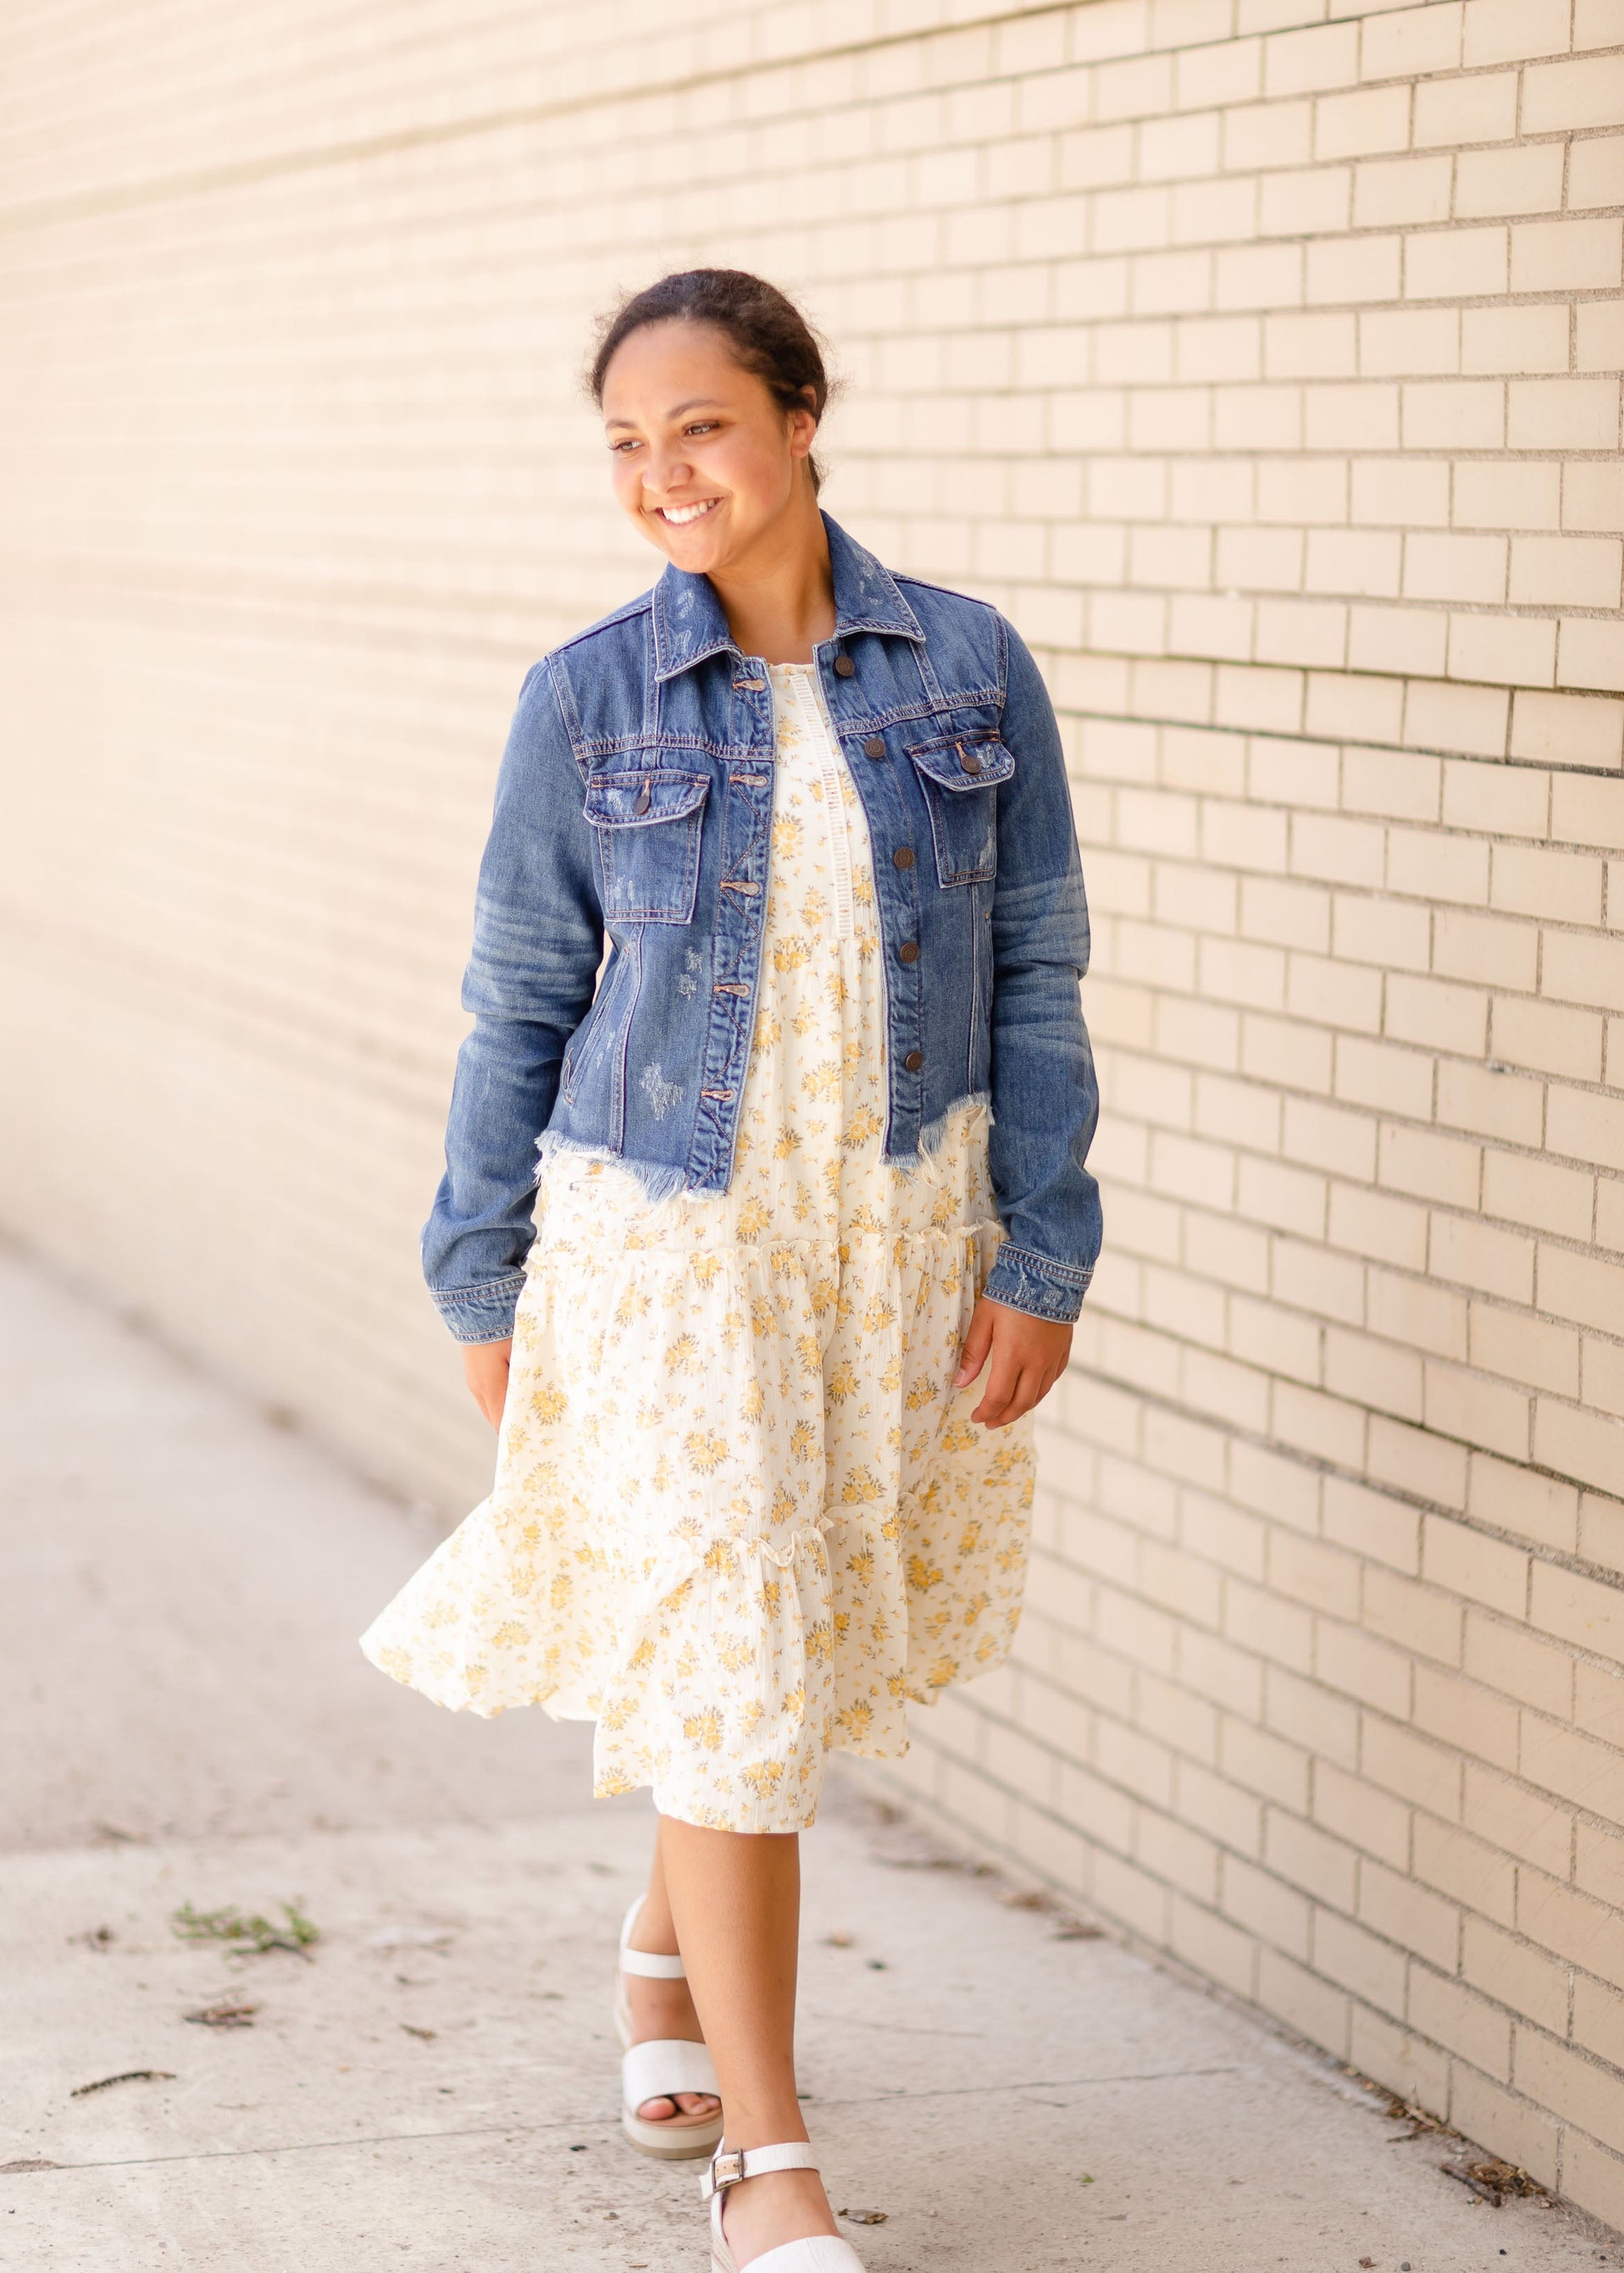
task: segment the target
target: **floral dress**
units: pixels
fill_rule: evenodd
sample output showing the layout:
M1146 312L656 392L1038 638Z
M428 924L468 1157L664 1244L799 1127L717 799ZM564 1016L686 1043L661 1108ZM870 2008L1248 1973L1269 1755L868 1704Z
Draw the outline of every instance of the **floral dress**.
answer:
M811 1824L830 1749L892 1758L906 1751L906 1708L1001 1661L1019 1617L1033 1497L1031 1416L994 1431L969 1421L985 1382L954 1392L960 1344L1002 1233L989 1189L985 1103L965 1100L916 1160L883 1159L888 1082L881 943L866 821L810 665L773 665L777 780L762 972L733 1174L727 1192L649 1198L616 1160L560 1147L544 1157L493 1489L370 1627L361 1645L375 1665L442 1704L488 1715L521 1703L595 1722L595 1795L650 1785L659 1812L714 1828L780 1833Z

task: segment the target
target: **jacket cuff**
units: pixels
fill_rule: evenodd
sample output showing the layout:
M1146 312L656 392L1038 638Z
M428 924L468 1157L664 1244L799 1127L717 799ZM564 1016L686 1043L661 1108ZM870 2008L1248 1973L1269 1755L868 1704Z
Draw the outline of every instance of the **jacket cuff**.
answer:
M1000 1244L982 1291L984 1296L1011 1309L1055 1322L1071 1324L1078 1319L1093 1270L1069 1266L1015 1246L1006 1240Z
M526 1282L523 1272L510 1273L501 1279L452 1292L432 1294L441 1317L455 1341L467 1344L488 1343L512 1338L518 1300Z

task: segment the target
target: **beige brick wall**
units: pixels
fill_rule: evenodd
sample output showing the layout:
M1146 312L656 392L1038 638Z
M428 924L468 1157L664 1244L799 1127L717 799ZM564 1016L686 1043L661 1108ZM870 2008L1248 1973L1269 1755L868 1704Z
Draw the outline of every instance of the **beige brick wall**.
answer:
M1067 728L1098 939L1087 1004L1101 1060L1109 1248L1045 1440L1034 1582L1014 1662L925 1715L903 1781L922 1802L1624 2224L1624 624L1620 604L1624 5L1605 0L1096 0L1055 9L921 0L553 5L472 22L443 0L129 11L98 1L14 28L0 143L6 826L0 838L0 1207L15 1229L342 1443L372 1471L456 1512L489 1459L416 1278L415 1234L434 1179L476 860L500 735L527 662L653 573L610 513L594 424L575 386L589 316L617 287L700 259L755 265L802 291L853 380L830 433L831 507L888 559L996 599L1038 648Z

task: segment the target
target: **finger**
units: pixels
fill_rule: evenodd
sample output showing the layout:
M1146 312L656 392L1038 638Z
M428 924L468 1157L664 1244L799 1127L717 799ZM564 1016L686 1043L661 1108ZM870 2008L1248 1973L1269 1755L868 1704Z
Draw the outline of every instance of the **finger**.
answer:
M1041 1372L1034 1367L1024 1366L1011 1384L1005 1406L989 1426L1008 1427L1034 1409L1043 1394Z
M990 1426L1001 1425L1018 1386L1022 1369L1019 1359L995 1345L981 1402L972 1413L971 1419Z
M985 1363L993 1342L995 1318L991 1308L983 1302L977 1302L962 1348L960 1363L954 1383L954 1390L962 1389L977 1377Z

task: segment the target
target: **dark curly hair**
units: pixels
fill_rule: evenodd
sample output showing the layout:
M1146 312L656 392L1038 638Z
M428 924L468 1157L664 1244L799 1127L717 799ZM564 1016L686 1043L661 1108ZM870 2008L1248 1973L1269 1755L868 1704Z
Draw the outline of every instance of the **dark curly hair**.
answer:
M784 409L810 408L820 421L832 390L819 337L792 300L775 285L748 272L721 268L703 268L671 274L627 297L598 324L597 347L586 379L592 401L601 407L605 379L614 353L631 334L647 326L673 319L712 326L726 337L739 366L757 375ZM821 488L824 472L815 455L808 459L815 493Z

